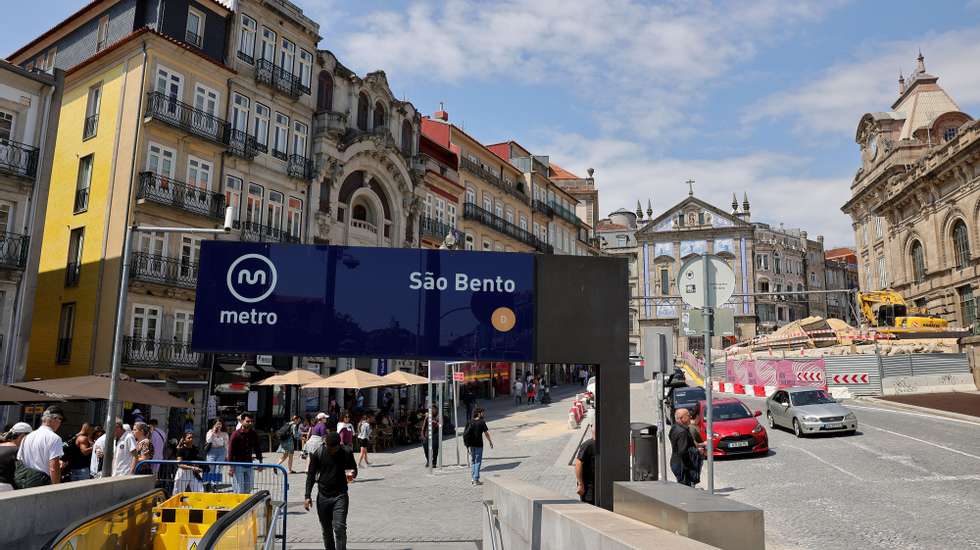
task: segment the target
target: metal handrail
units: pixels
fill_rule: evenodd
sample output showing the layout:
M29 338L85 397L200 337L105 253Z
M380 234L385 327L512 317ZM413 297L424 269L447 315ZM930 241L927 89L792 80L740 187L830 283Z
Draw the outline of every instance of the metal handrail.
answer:
M229 125L225 120L178 100L159 91L147 92L146 116L160 120L188 132L224 145L228 145L228 131Z
M0 171L19 176L32 178L36 177L39 151L37 147L7 139L0 139Z
M287 503L283 503L276 507L267 531L268 535L262 550L270 550L274 547L276 539L276 532L278 527L279 519L282 518L284 524L287 511ZM285 542L285 537L282 538Z
M490 536L491 548L493 550L498 550L497 539L500 538L502 548L502 536L499 529L499 521L495 522L494 520L497 515L497 511L493 506L493 501L485 500L483 502L487 515Z
M224 218L225 200L224 195L188 185L183 182L159 175L153 172L141 172L137 194L137 198L176 208L211 218L220 219Z

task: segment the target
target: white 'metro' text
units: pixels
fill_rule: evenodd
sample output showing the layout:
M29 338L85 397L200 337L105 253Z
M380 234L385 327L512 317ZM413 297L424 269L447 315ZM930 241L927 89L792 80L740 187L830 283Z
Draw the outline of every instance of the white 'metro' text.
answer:
M502 292L511 293L515 291L516 285L514 281L497 276L493 278L472 278L464 273L456 273L453 279L453 290L460 292L470 291L475 292ZM409 288L413 290L438 290L443 291L449 288L449 281L445 276L434 277L433 272L411 272L408 277L410 282Z
M219 317L219 323L224 324L263 325L275 325L278 320L277 314L273 312L258 311L254 308L249 311L237 311L221 310Z

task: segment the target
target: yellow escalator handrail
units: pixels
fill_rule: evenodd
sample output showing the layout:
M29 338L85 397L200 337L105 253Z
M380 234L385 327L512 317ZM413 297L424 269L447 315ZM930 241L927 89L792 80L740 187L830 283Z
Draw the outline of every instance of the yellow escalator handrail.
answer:
M131 518L133 514L145 514L144 522L147 536L152 523L152 509L159 502L165 499L165 493L159 488L147 492L97 512L66 527L43 548L47 550L84 550L88 548L145 548L150 542L137 530L133 530L134 525L139 525L139 518ZM114 521L121 515L126 515L126 521Z

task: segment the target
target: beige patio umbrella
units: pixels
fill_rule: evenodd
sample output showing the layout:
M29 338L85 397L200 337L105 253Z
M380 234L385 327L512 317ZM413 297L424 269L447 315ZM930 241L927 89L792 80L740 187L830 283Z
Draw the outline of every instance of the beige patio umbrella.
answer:
M311 371L304 369L295 369L285 373L274 375L258 383L258 385L266 386L277 385L300 386L324 380L321 376Z
M24 390L8 386L4 386L0 385L0 404L33 403L56 402L62 401L62 399L39 393Z
M402 371L394 371L382 377L389 385L419 385L428 383L428 379L424 377L406 372Z
M45 393L64 399L109 399L110 375L97 374L84 376L61 378L29 382L18 382L13 385L17 387ZM121 375L118 381L118 400L157 406L181 408L190 408L190 404L167 393L135 381L125 375Z
M326 388L347 389L362 389L392 385L392 383L377 375L357 369L350 369L337 374L303 386L304 389Z

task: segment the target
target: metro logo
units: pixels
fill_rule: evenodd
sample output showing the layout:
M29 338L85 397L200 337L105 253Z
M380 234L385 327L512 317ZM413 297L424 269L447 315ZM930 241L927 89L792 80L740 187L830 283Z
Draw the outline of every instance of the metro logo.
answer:
M231 294L241 302L250 303L260 302L273 293L277 283L278 274L274 265L268 258L260 254L252 253L240 256L229 266L227 274L227 287ZM268 272L268 284L266 273Z

